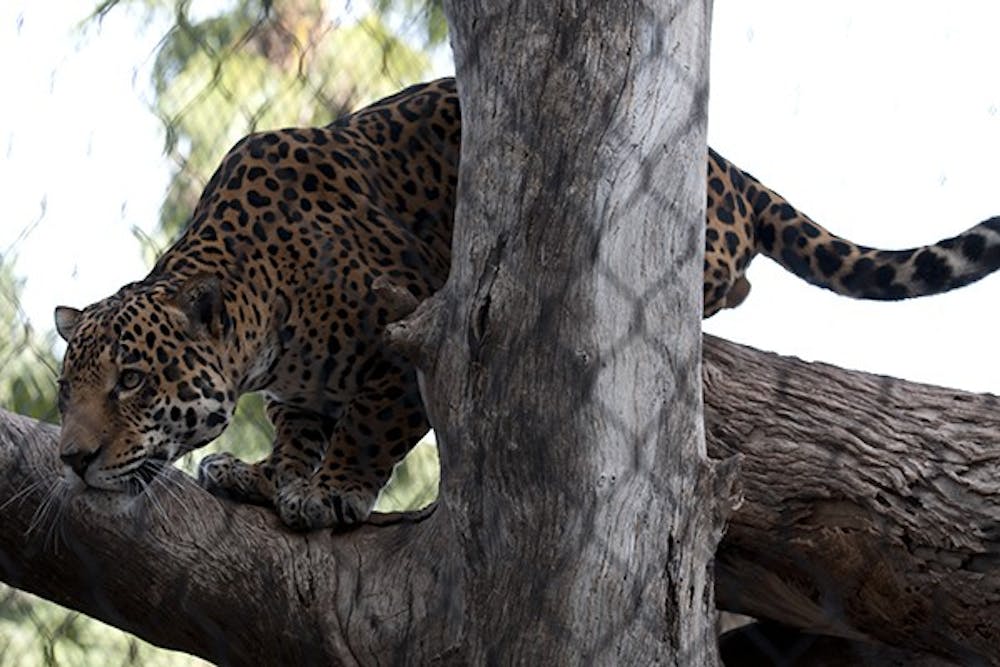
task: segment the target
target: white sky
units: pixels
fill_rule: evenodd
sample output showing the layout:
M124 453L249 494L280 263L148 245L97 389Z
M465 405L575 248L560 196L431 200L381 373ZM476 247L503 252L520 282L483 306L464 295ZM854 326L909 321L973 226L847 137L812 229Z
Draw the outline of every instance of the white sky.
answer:
M156 33L142 40L137 18L113 11L100 31L91 30L86 40L73 30L97 4L95 0L2 0L0 8L0 85L5 101L0 104L0 185L3 191L3 217L0 226L0 253L15 252L18 272L28 280L22 306L36 329L51 329L52 308L59 303L85 306L146 273L132 230L133 226L153 231L170 172L163 154L162 126L143 101Z
M897 1L715 0L709 143L833 231L861 243L891 248L927 243L955 233L1000 212L1000 53L996 49L1000 2L955 2L948 5ZM38 329L50 329L52 307L58 303L83 306L146 274L131 229L153 230L169 173L162 151L162 128L146 106L149 64L162 29L139 30L136 19L116 10L86 41L72 37L72 28L95 5L94 0L4 0L0 5L0 86L0 180L4 205L0 231L0 252L16 249L19 272L27 278L24 310ZM754 288L743 307L715 316L705 330L755 347L948 386L1000 393L1000 361L994 351L1000 276L942 297L899 303L859 303L809 286L760 257L749 271Z

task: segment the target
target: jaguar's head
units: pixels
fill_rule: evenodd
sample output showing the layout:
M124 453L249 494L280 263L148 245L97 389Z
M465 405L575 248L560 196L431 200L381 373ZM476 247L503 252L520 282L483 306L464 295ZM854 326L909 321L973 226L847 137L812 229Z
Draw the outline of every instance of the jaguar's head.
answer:
M75 475L90 487L119 491L137 490L150 480L163 464L211 441L223 431L233 414L238 393L227 373L227 340L231 325L223 303L221 285L216 277L203 273L175 284L165 280L129 284L112 296L80 310L62 306L55 309L56 329L68 344L59 381L59 405L62 421L59 449L68 479Z

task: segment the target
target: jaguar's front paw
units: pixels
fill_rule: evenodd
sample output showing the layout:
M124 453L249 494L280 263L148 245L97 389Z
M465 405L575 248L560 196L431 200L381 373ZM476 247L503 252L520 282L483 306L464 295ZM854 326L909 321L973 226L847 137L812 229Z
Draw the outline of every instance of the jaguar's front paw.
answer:
M199 463L197 477L198 484L215 495L243 502L262 504L270 504L274 495L273 483L261 464L249 464L226 452L208 454Z
M376 498L373 494L357 490L346 491L336 489L313 478L309 480L301 479L284 486L277 491L274 501L274 505L279 516L286 525L295 530L306 531L334 527L346 527L364 522L370 514Z

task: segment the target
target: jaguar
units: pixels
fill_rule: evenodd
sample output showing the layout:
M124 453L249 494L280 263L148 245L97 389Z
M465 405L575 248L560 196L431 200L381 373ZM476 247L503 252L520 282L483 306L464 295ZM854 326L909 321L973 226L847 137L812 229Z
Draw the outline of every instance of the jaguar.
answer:
M440 288L448 275L461 139L461 114L453 78L414 86L324 126L252 133L232 147L206 186L185 230L144 278L85 308L57 307L56 330L67 343L59 384L60 452L65 477L80 486L129 493L142 489L169 462L213 440L227 427L240 394L263 391L274 432L272 452L260 462L246 463L227 453L209 455L199 464L198 481L214 493L273 507L284 524L299 531L364 523L392 469L429 429L413 367L384 346L381 335L394 314L375 281L387 281L421 301ZM747 173L710 149L707 155L707 212L704 267L704 317L741 304L751 290L745 271L756 254L766 255L809 283L855 298L891 300L942 293L979 279L1000 267L1000 217L991 218L952 238L909 250L870 249L833 235Z

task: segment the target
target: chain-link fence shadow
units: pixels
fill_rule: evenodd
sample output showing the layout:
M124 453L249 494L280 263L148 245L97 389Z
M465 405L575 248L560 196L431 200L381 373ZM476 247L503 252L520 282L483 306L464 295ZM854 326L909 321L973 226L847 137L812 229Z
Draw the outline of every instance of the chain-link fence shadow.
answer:
M123 52L141 54L132 68L132 89L143 113L157 120L161 152L147 156L152 165L134 164L129 169L161 184L157 205L122 202L120 221L132 232L133 244L109 250L102 221L54 215L42 201L30 201L18 210L36 213L9 217L0 240L0 403L6 410L56 422L58 359L63 349L47 318L59 289L50 285L68 278L49 277L37 253L24 252L34 237L59 240L72 226L92 229L93 245L72 247L80 262L118 266L124 263L119 253L136 255L134 265L149 266L187 224L204 187L227 150L248 132L290 126L322 126L349 111L415 82L450 73L443 16L437 3L418 0L377 0L350 2L341 7L318 0L237 0L233 2L198 3L185 0L97 1L67 25L70 50L83 51L97 41L121 40ZM127 635L14 590L0 588L0 665L166 665L201 664L188 656L161 652ZM415 448L380 497L379 510L413 509L428 504L436 496L438 459L432 438ZM258 395L242 400L235 421L220 440L199 452L197 458L218 450L233 452L245 460L258 460L268 451L272 432ZM639 326L600 351L608 356L636 344L657 347L652 323L643 322L643 309L656 295L623 285L607 266L596 266L617 297L629 301ZM25 24L46 19L26 6L1 15L9 24L13 43L28 51ZM635 431L624 422L615 408L608 407L603 418L619 427L622 442L637 449L658 426L652 422ZM788 646L767 645L771 638L751 635L778 664L794 664L794 655L816 639L806 639ZM648 477L652 486L662 482L637 459L629 475ZM16 153L24 139L10 129L7 154ZM76 196L86 199L102 196L90 190L99 178ZM83 154L101 154L101 144L83 146ZM117 286L142 277L134 274L115 277ZM191 456L181 463L191 473L197 461ZM630 562L608 563L627 574ZM114 191L120 183L106 180L100 187ZM546 414L523 416L545 423ZM146 220L135 219L138 209L147 213ZM663 282L676 278L666 271ZM567 498L579 491L566 488ZM92 271L82 266L81 277ZM64 187L59 181L45 187Z

